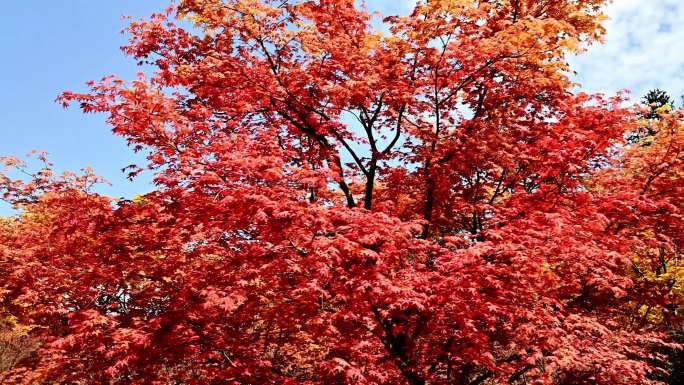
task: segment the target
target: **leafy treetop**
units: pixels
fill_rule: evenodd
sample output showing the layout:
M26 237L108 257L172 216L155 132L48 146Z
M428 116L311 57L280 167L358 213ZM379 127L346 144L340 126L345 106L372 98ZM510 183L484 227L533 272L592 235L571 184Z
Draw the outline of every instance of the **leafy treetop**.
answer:
M114 133L149 154L147 167L155 171L155 191L132 200L115 200L92 193L93 174L55 176L48 165L24 181L2 177L3 196L23 209L21 214L0 223L0 302L22 325L32 325L42 344L36 354L17 365L4 380L9 384L438 384L651 384L658 369L666 326L638 313L647 305L668 324L682 320L667 276L647 280L634 276L635 266L677 256L681 248L682 140L681 113L667 114L650 147L625 145L622 137L638 128L637 110L623 107L624 98L572 93L565 56L601 39L604 0L421 0L409 15L385 17L386 33L372 29L372 15L354 1L182 0L164 12L131 24L125 53L157 70L128 83L112 77L91 83L88 93L65 92L60 99L64 104L79 103L83 111L105 113ZM16 159L5 159L9 166L24 167ZM131 177L143 169L131 165Z

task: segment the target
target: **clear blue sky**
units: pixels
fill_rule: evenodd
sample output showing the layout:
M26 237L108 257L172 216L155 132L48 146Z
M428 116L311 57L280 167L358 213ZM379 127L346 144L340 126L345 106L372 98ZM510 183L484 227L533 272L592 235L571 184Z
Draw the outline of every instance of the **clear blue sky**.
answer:
M48 151L58 170L77 170L88 165L114 185L100 188L101 193L117 197L130 197L149 190L149 175L132 182L127 181L120 169L131 163L143 160L128 149L123 140L111 134L102 115L84 115L76 108L65 110L53 101L64 90L85 91L84 83L111 74L130 80L140 70L130 58L125 58L118 48L127 40L120 32L127 24L122 15L142 17L163 9L170 0L8 0L3 2L3 21L0 25L0 48L3 56L0 62L0 155L22 156L34 149ZM684 92L684 18L684 7L679 0L619 0L607 10L612 20L607 23L608 37L605 45L593 47L588 54L572 60L578 79L587 91L602 91L610 94L621 89L631 89L636 100L649 88L659 87L670 91L676 98ZM413 0L367 0L370 10L379 10L386 14L407 12ZM0 215L10 213L6 205L0 204Z
M3 56L0 62L0 130L0 155L13 155L22 157L33 149L48 151L58 170L76 170L91 165L98 174L110 180L113 186L99 189L104 193L116 196L131 196L149 189L145 179L133 183L126 180L119 169L141 157L134 156L121 138L115 137L104 123L104 115L84 115L76 108L64 109L53 101L61 92L67 90L84 91L86 81L111 73L129 80L140 70L132 59L124 57L119 48L127 39L120 32L127 24L122 15L142 17L164 8L168 2L164 0L65 0L59 1L22 0L3 2L4 21L0 24L0 48ZM0 206L0 214L7 212L7 206Z

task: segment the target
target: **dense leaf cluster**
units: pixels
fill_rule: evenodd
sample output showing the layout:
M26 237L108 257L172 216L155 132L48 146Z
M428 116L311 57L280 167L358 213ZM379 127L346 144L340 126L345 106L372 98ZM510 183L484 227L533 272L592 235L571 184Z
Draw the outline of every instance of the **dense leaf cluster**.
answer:
M2 176L0 190L23 212L0 223L0 305L42 342L37 351L2 376L5 384L432 384L656 384L670 343L666 332L680 326L684 266L679 260L684 242L684 131L681 112L658 111L660 120L638 121L638 110L624 107L624 98L572 93L565 56L601 38L602 0L420 0L410 15L384 18L383 33L373 28L375 18L352 0L182 0L165 12L131 24L126 53L157 70L128 83L111 77L91 84L89 93L66 92L60 99L65 105L78 103L84 111L106 113L114 133L149 154L147 168L155 171L155 190L128 202L92 193L93 174L54 176L49 165L22 181ZM654 127L648 146L630 144L623 139L644 126ZM16 159L4 159L8 166L26 170ZM131 177L143 169L131 165Z

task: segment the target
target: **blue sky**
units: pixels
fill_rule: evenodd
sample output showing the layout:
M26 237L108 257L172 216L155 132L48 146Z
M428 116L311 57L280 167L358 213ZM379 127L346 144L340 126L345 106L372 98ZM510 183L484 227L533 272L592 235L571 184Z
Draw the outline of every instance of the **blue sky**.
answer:
M3 3L4 22L0 24L0 47L4 56L0 63L0 133L0 155L22 156L34 149L48 151L58 170L77 170L88 165L111 182L112 186L102 186L99 191L108 195L129 197L149 190L149 176L130 183L119 169L142 158L128 150L123 140L111 134L101 115L83 115L75 108L65 110L53 101L64 90L84 91L84 82L110 74L129 80L139 70L131 59L124 57L118 48L127 40L119 31L126 25L122 15L140 17L165 8L167 0L66 0L62 1L22 0ZM617 0L607 11L612 20L606 23L609 34L605 45L592 47L588 54L571 60L585 91L613 93L622 89L631 89L637 100L648 88L659 87L667 90L678 99L684 91L684 8L678 0ZM388 13L404 13L410 6L410 0L367 0L368 7ZM0 206L0 214L8 212L7 206Z
M112 186L102 186L99 191L114 196L131 196L149 189L145 180L130 184L119 170L139 157L133 156L123 140L112 135L106 126L102 115L84 115L76 108L64 109L55 102L55 98L65 90L85 91L85 81L99 78L107 74L115 74L126 79L134 77L139 70L130 58L125 58L118 48L127 40L120 32L126 24L122 15L141 17L165 8L166 0L67 0L61 1L23 0L3 2L4 21L0 25L0 48L3 54L0 63L0 129L2 136L0 143L0 156L11 155L22 157L33 149L49 151L49 156L58 170L78 170L86 166L94 167L96 172L112 182ZM7 206L0 206L0 213L7 212Z
M648 90L656 87L669 91L679 107L683 104L680 97L684 92L684 3L680 0L616 0L606 11L610 19L605 25L608 31L605 44L592 47L589 52L570 61L578 73L577 79L586 91L612 93L622 89L630 89L634 98L639 99Z

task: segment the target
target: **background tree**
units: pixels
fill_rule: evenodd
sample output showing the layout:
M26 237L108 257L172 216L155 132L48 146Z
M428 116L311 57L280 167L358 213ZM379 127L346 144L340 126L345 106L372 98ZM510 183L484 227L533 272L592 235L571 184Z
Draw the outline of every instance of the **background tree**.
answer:
M642 102L649 110L646 116L647 119L658 119L659 115L658 110L662 110L664 108L669 108L670 110L674 108L674 101L667 92L657 88L652 90L651 90L643 97Z
M643 118L651 122L660 119L661 115L674 109L674 101L667 92L657 88L649 91L642 99L645 110L642 114ZM628 137L628 141L632 143L637 143L645 139L653 137L656 133L653 124L645 124L640 126L638 131L630 134Z
M636 300L632 305L634 314L629 322L664 326L677 342L681 342L682 329L681 318L684 308L684 262L681 258L684 245L682 219L684 191L682 169L684 146L681 110L672 112L659 108L655 119L641 122L641 126L647 126L652 133L637 145L628 147L623 167L607 171L610 175L604 187L618 194L635 193L633 207L641 207L642 216L637 217L621 217L618 225L643 242L635 251L632 269L635 281L634 292ZM680 349L669 349L669 369L672 374L671 383L678 384L681 380L682 357Z
M31 328L16 324L11 316L6 316L0 323L0 381L4 381L8 371L24 360L30 357L38 347L38 341L30 335Z

